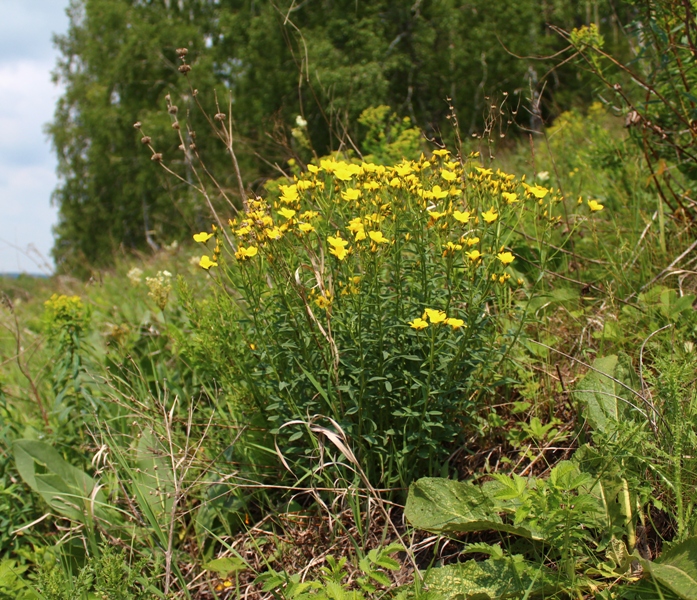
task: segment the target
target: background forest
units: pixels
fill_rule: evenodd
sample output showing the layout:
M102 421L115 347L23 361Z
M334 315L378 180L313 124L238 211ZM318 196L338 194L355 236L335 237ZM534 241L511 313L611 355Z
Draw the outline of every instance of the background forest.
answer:
M697 28L695 0L495 2L284 2L73 0L55 76L66 86L48 130L58 155L61 182L53 197L60 211L54 254L59 274L49 279L0 279L0 598L46 599L209 598L359 599L364 598L577 598L694 599L697 588L697 346L694 219L697 214Z

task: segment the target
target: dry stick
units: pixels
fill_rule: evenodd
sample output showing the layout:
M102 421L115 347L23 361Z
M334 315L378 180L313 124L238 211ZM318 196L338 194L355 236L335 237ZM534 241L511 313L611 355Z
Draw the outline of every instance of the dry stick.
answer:
M185 76L195 102L201 112L220 139L222 140L230 154L235 172L243 205L246 211L247 205L247 196L244 189L244 185L236 155L233 148L232 122L231 103L231 96L229 101L230 115L229 130L223 126L219 129L198 100L198 92L193 86L187 72ZM222 114L217 106L219 112L216 114ZM218 105L217 96L216 98L216 105Z
M683 252L677 257L664 269L652 279L638 290L629 295L624 301L626 303L633 297L640 293L664 276L670 273L673 267L696 248L697 248L697 239Z
M187 132L192 142L188 144L189 150L193 151L194 155L208 177L212 182L231 208L236 212L238 212L234 204L230 199L214 177L208 170L199 153L195 141L195 135L187 122ZM185 160L195 174L196 170L181 131L176 114L178 113L170 111L173 107L169 93L166 97L168 105L168 112L173 115L173 127L176 123L176 129L180 143L180 149L183 151ZM209 119L208 121L215 130L215 126ZM218 114L221 114L219 107L218 108ZM218 105L216 95L216 107ZM220 136L216 130L216 135Z
M689 128L691 127L690 121L677 111L669 101L653 86L642 79L633 71L609 54L596 47L591 47L592 50L608 60L621 70L630 76L631 79L641 87L653 94L667 107L673 112L679 121ZM550 29L562 37L568 40L570 39L568 32L561 28L553 25L549 25ZM613 89L618 89L608 82L606 78L600 73L595 72L607 86ZM579 51L579 53L587 62L588 60L583 53Z

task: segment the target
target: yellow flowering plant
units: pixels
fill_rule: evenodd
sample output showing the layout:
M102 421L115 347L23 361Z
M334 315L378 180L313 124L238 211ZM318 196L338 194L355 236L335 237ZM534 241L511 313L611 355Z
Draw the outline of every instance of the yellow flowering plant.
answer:
M234 316L206 337L206 343L215 346L239 338L234 360L240 379L237 396L250 399L249 409L269 422L275 434L282 437L285 459L302 461L311 448L301 428L283 426L317 414L333 419L344 429L363 468L375 486L404 486L418 476L439 473L458 437L475 416L480 400L525 322L525 307L548 259L546 243L559 219L561 195L540 186L529 187L512 175L481 166L474 157L459 163L444 153L415 161L403 160L391 166L326 157L293 180L272 186L279 192L248 200L245 210L229 221L228 231L215 230L217 253L215 263L203 259L201 264L219 284L216 301L200 304L207 310Z

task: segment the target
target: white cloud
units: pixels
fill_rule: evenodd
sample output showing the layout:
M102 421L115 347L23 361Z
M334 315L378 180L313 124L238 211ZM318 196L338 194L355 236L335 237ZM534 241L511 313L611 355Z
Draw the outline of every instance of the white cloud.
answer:
M69 0L0 0L3 11L0 21L0 272L17 271L41 272L36 252L48 258L53 241L51 229L56 220L57 210L50 206L50 196L57 183L55 172L56 163L44 130L45 124L51 120L60 90L52 83L50 71L55 67L56 55L51 42L53 32L63 32L67 27L67 19L64 12Z

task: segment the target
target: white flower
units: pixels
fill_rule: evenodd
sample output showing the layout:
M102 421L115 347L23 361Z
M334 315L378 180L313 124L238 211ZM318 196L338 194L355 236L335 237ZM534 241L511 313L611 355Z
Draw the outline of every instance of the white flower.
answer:
M548 180L550 176L548 171L542 171L537 173L537 180L543 182Z
M128 271L127 276L133 286L136 286L140 284L142 280L143 272L140 268L134 267Z
M301 128L305 128L307 125L307 121L300 115L299 114L296 118L296 125Z

